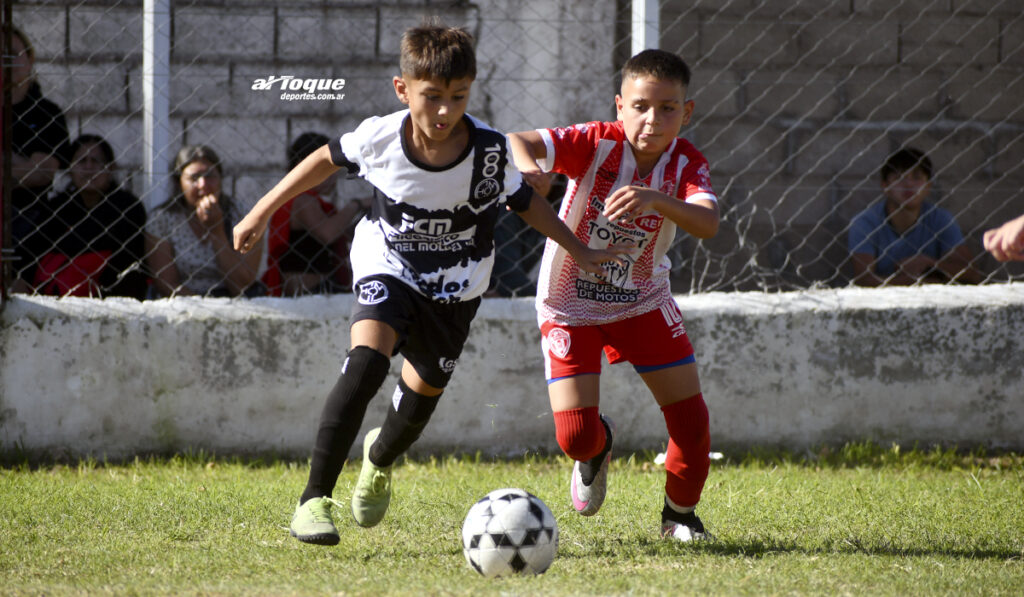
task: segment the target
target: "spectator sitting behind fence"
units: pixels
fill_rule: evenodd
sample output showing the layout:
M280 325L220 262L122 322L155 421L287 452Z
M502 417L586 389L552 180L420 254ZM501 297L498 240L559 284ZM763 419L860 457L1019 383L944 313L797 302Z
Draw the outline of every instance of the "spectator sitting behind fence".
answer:
M349 200L339 209L327 200L336 188L337 172L318 185L292 199L275 212L270 222L268 236L268 268L262 279L271 294L289 296L312 293L351 292L351 270L348 258L354 224L370 203L370 198L357 198ZM319 133L307 132L297 137L288 150L288 167L291 171L304 159L318 149L328 144L330 138Z
M920 283L942 283L951 281L977 283L981 281L981 275L972 265L973 253L965 243L959 227L950 213L926 201L931 189L932 163L922 151L905 147L890 156L881 169L881 184L885 198L862 212L853 219L848 235L848 246L851 256L855 283L862 286L909 285Z
M120 187L112 171L116 168L114 153L108 142L98 135L82 135L71 144L70 187L54 198L55 212L38 228L38 233L50 248L34 269L33 284L37 293L64 296L127 296L143 300L147 289L147 280L141 265L144 252L145 209L135 195Z
M12 114L11 121L11 168L14 184L11 193L11 231L16 260L14 266L16 279L12 287L13 292L31 292L32 277L38 258L50 248L47 244L39 244L43 239L37 232L41 223L50 217L53 208L47 200L56 172L68 166L69 140L65 117L57 105L44 98L34 73L35 51L29 40L19 28L11 27L11 44L12 60L10 65Z
M265 294L264 286L256 281L263 254L262 244L243 255L232 248L231 228L244 217L247 210L222 192L223 171L220 159L211 148L201 145L183 147L178 153L173 165L173 178L176 190L171 199L152 212L146 227L146 252L149 269L153 277L155 290L162 296L187 295L234 296Z

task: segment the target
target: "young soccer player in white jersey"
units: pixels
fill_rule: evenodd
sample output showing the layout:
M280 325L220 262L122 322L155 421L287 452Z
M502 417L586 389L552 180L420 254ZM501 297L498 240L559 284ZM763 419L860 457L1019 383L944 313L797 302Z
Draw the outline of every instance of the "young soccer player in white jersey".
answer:
M629 361L649 388L664 414L669 440L665 466L667 473L661 535L685 542L708 538L695 510L709 470L709 415L702 397L695 358L669 284L670 263L666 255L677 227L698 238L710 238L718 231L719 215L716 196L711 187L707 161L687 140L676 136L693 114L694 103L686 97L691 72L683 60L670 52L648 49L629 59L622 69L621 93L615 97L618 120L510 134L515 163L528 180L553 170L571 178L559 214L576 236L594 248L631 247L623 265L613 264L598 275L577 266L562 248L547 242L538 283L537 305L549 392L559 447L576 461L570 481L570 496L575 509L584 516L595 515L604 500L614 432L612 422L599 412L599 379L602 349L611 363Z
M307 157L270 190L234 229L235 248L244 252L256 246L275 209L342 168L371 182L377 188L371 213L358 224L351 250L355 297L351 318L351 344L339 380L329 394L321 416L307 485L299 499L289 530L302 542L334 546L340 539L331 514L333 489L371 400L385 380L393 354L405 356L401 376L382 427L371 430L364 439L362 469L350 503L357 524L370 528L383 518L391 500L391 464L419 437L451 376L483 293L487 289L494 257L493 228L503 202L541 232L566 248L585 271L600 272L602 260L616 260L615 253L587 248L561 222L545 200L536 197L515 168L506 149L506 137L464 112L476 71L472 37L463 30L430 23L406 31L401 41L401 75L393 79L395 93L409 109L364 121L355 131L341 136Z

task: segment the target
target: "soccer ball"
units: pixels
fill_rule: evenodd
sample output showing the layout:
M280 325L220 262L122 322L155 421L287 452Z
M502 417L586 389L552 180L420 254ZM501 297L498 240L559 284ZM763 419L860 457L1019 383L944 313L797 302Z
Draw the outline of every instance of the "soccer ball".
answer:
M492 577L523 573L540 574L547 570L556 555L558 540L557 524L549 508L537 497L521 489L507 488L492 491L471 507L465 519L462 529L463 551L470 566L485 577Z

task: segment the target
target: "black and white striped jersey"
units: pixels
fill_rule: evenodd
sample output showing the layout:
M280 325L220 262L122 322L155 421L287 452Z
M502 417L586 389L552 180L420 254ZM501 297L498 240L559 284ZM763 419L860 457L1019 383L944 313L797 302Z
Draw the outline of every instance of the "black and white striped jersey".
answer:
M504 203L517 212L527 209L533 192L510 160L506 136L466 113L463 118L469 129L469 142L464 152L450 165L436 167L421 163L411 156L402 131L409 118L409 110L405 110L381 117L370 117L352 131L329 143L333 163L369 181L376 189L372 210L357 226L351 250L353 280L376 274L392 275L408 284L430 299L442 302L460 302L480 296L488 287L494 259L494 225Z

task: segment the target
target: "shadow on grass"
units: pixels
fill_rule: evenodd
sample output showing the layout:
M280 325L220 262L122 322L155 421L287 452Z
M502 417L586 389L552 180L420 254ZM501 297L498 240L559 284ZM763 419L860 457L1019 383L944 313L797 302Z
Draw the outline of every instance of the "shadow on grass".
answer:
M725 556L736 556L755 559L778 555L801 554L811 556L834 555L857 555L903 557L930 557L938 556L970 560L1024 560L1024 551L1008 549L972 549L939 545L927 548L907 547L896 545L867 545L855 538L848 538L832 544L811 547L794 542L774 541L765 541L757 539L731 540L719 540L692 545L686 545L655 539L640 541L639 549L651 556L676 555L682 550Z

